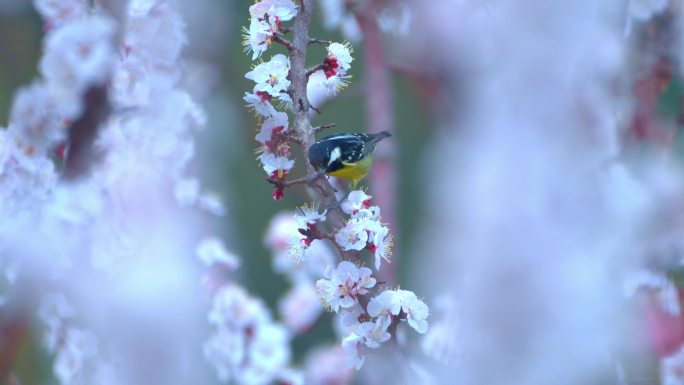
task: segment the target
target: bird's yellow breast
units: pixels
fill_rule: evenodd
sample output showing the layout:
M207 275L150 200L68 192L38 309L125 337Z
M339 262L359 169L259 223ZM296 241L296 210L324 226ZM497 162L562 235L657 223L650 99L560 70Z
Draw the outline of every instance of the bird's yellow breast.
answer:
M367 174L372 162L372 155L368 155L357 162L351 163L343 162L344 167L338 170L329 173L327 174L335 177L351 179L357 181L363 178Z

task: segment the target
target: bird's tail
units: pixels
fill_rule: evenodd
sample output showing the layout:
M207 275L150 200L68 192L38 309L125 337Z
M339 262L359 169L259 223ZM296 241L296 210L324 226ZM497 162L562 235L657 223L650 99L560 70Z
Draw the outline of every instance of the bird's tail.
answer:
M384 139L393 136L388 132L390 131L382 131L380 132L375 134L371 134L371 137L370 142L374 145Z

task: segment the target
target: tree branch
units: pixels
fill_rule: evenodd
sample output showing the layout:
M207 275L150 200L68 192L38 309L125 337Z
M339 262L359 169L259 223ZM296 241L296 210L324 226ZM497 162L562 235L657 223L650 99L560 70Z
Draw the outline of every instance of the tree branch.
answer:
M314 134L316 134L326 129L335 127L336 125L335 123L331 123L329 124L324 124L313 128Z
M87 89L82 96L84 107L83 113L71 126L68 131L68 147L61 179L68 181L72 181L87 175L95 162L96 154L93 145L98 133L99 126L106 121L110 114L111 108L108 97L108 80L100 84L94 85ZM111 43L113 47L117 47L122 40L124 32L121 26L125 25L126 13L129 0L102 0L99 5L111 16L116 19L118 24L115 35L112 39Z
M72 181L88 174L92 166L95 156L95 152L93 148L93 144L97 136L97 132L100 125L108 118L110 111L110 106L108 100L108 93L106 85L100 85L89 88L83 95L84 107L84 113L69 127L68 140L69 143L63 170L62 177L65 180Z
M278 43L284 46L291 52L295 49L294 45L281 34L279 33L274 33L273 36L273 40Z
M363 45L365 56L366 73L365 92L368 131L374 133L385 131L394 132L393 114L391 92L392 88L388 61L385 55L382 37L377 25L376 16L382 4L378 1L371 1L369 5L362 10L357 11L356 16L364 36ZM396 192L396 176L393 157L395 147L393 141L386 141L375 150L375 161L370 173L370 180L372 184L372 194L377 205L383 208L383 219L393 234L397 234L398 228L394 214ZM378 274L378 279L387 281L390 285L394 284L396 264L387 264Z
M12 374L12 367L17 354L28 333L29 321L21 314L8 314L0 318L0 335L2 338L3 347L0 356L0 382L4 381L11 382Z
M293 44L294 48L291 52L290 62L291 66L291 84L290 89L294 105L300 108L293 108L294 118L293 126L302 144L301 148L304 154L307 154L310 147L315 141L315 131L310 122L308 115L310 107L306 92L308 80L305 61L309 40L308 32L313 11L314 0L300 0L300 11L294 20L293 35ZM341 228L346 224L346 219L342 211L337 205L337 199L335 195L335 190L326 178L317 178L310 185L319 195L319 199L323 207L332 207L328 212L327 216L330 227L335 231ZM318 172L307 161L307 170L309 175ZM359 258L341 250L342 257L346 259Z
M307 70L306 71L306 75L307 79L314 73L319 70L320 70L324 69L325 65L322 63L319 64Z
M315 38L310 38L308 44L317 44L328 45L332 43L332 41L319 39Z
M267 181L272 184L279 188L284 188L300 184L312 185L314 181L324 176L325 172L322 170L315 173L306 176L291 180L283 180L275 178L269 177L266 178Z

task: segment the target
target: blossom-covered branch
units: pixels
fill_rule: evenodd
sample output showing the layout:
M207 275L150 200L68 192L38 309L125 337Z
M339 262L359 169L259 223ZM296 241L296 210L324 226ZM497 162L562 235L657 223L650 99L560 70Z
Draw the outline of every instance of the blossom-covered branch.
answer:
M288 230L272 230L274 238L285 238L274 246L274 252L283 247L290 262L283 272L289 275L308 267L296 269L296 265L320 264L322 255L326 255L323 274L295 274L292 279L295 288L290 295L309 305L312 293L317 293L327 310L337 313L344 326L339 332L349 365L359 370L364 361L366 348L375 349L390 339L398 324L404 321L421 334L427 331L428 306L411 291L388 289L386 281L379 285L371 269L362 266L364 258L371 257L375 270L379 272L383 261L389 263L393 238L380 216L380 208L371 204L372 197L361 190L351 191L340 203L335 189L321 171L306 162L306 175L295 179L287 179L294 166L291 143L296 143L305 157L316 140L316 133L335 124L312 127L310 120L311 110L323 113L317 106L326 98L333 96L348 84L353 52L350 43L338 43L310 37L309 30L313 12L314 0L303 0L296 4L289 0L262 0L250 7L251 21L249 29L245 29L245 47L253 53L253 59L264 54L274 41L288 48L289 57L281 54L274 55L269 61L258 64L245 76L255 82L254 92L245 94L245 101L263 122L256 139L261 145L259 159L268 176L267 180L274 185L273 199L283 199L285 189L297 185L308 185L317 201L311 206L303 206L292 222L277 222ZM327 55L316 66L306 68L308 47L312 42L327 45ZM306 324L315 323L321 308L307 305ZM292 113L293 122L290 126L287 113L279 111L270 103L275 99ZM341 259L333 263L327 243L331 243ZM300 322L287 321L292 313L285 311L286 323L299 325ZM280 24L291 19L294 25L291 29ZM284 301L286 310L296 300ZM288 41L280 34L292 31ZM293 331L302 331L300 326Z

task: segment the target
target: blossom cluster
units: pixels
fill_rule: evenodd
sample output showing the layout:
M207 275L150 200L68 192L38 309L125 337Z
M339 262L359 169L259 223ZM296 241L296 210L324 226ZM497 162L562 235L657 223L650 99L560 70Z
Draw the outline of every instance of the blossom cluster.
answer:
M272 253L274 270L285 276L292 286L278 302L279 317L292 334L304 334L311 330L319 320L324 308L315 286L316 280L324 276L326 269L334 263L335 258L334 251L324 240L311 238L308 242L300 230L311 231L323 216L315 206L309 207L305 206L298 213L284 212L278 214L272 219L265 236L264 244ZM309 351L303 370L306 384L343 384L348 382L352 375L351 368L346 365L346 354L340 346L321 346ZM301 244L309 243L302 254L293 255L293 248L301 251Z
M347 354L347 362L357 370L362 366L365 359L361 347L376 348L391 338L390 327L401 321L407 321L410 327L423 335L428 330L427 319L429 312L427 305L412 292L405 290L385 290L370 299L371 291L378 288L377 280L373 277L371 269L357 265L349 261L341 261L337 266L328 265L323 278L316 281L316 290L328 310L340 315L342 344ZM354 190L349 193L347 197L341 204L342 211L351 216L344 226L334 236L335 241L342 250L368 251L373 254L375 269L379 270L383 259L389 261L392 243L388 228L381 223L380 208L372 205L372 197L361 190ZM296 218L299 233L290 244L290 249L298 256L306 253L306 247L302 252L302 246L312 242L310 237L315 236L315 226L320 220L325 220L325 216L314 209L309 209Z
M281 23L293 19L297 12L297 5L291 0L266 0L257 2L249 8L250 16L250 24L249 28L243 28L244 34L244 39L243 43L247 52L252 52L252 60L256 59L271 46L274 36L281 32Z
M324 214L319 214L315 208L304 207L299 215L288 212L279 214L273 218L265 237L265 245L272 253L274 271L285 275L293 287L279 300L279 313L284 324L294 333L303 333L311 329L323 311L323 307L314 287L315 280L321 277L326 267L332 263L335 258L331 249L325 242L319 239L307 239L301 233L302 226L306 229L315 224L320 218L324 218ZM294 250L298 250L296 256Z
M421 350L425 355L442 364L448 365L457 360L462 354L459 343L458 338L460 331L460 324L457 311L457 305L454 300L450 295L442 295L433 299L431 312L433 316L433 320L427 333L421 342Z
M233 284L226 284L213 297L213 305L208 317L209 322L216 328L215 332L205 344L204 353L208 361L213 364L221 381L232 381L243 384L267 384L276 381L287 383L301 383L298 374L288 367L291 354L289 344L291 336L285 327L273 321L265 303L251 296L242 288Z
M347 362L355 368L360 369L364 362L363 346L370 348L378 348L391 338L390 327L401 321L406 321L413 329L422 334L426 333L428 328L427 319L429 312L427 305L412 292L405 290L386 290L370 299L365 308L360 299L368 294L376 286L377 282L372 276L372 271L365 267L360 267L348 261L342 261L336 268L332 268L327 271L324 279L316 281L316 288L328 309L339 314L341 319L344 335L342 341L342 346L347 354Z
M53 365L55 375L61 384L68 384L82 382L91 375L92 367L100 362L94 358L98 355L97 339L93 333L73 325L68 321L75 316L75 310L68 302L64 295L60 293L47 293L43 299L39 311L39 317L46 327L44 338L45 346L49 352L55 354L55 359Z
M360 251L365 249L370 251L374 257L375 270L379 270L383 259L389 263L392 252L391 248L392 244L392 237L387 227L381 223L380 211L379 207L371 205L371 196L360 190L354 190L349 193L347 198L342 204L342 210L351 216L345 226L336 233L335 240L340 247L345 250L355 250Z
M334 262L334 255L324 239L320 226L326 222L326 211L321 212L317 205L302 207L297 214L282 213L273 218L265 239L265 244L273 253L275 270L285 274L294 286L280 302L280 312L284 323L295 333L303 333L314 324L322 311L321 300L326 309L339 315L341 325L338 329L348 366L359 369L364 363L363 347L377 348L391 337L390 327L404 321L421 334L427 331L428 306L412 292L405 290L386 290L372 297L372 291L380 289L370 268L359 266L349 261ZM379 207L372 205L372 197L360 190L351 192L341 204L342 211L350 215L349 223L339 232L358 233L364 240L359 248L347 247L346 250L369 250L376 259L376 269L380 267L379 259L389 259L391 241L387 228L380 223ZM335 242L343 249L349 244L349 235ZM338 232L335 238L341 237Z
M273 98L286 102L289 98L287 94L290 84L289 75L290 67L289 58L281 54L276 54L269 61L258 64L246 74L246 78L256 82L252 93L245 93L244 99L248 105L262 121L260 130L255 139L261 144L259 160L268 177L277 180L284 180L287 175L294 165L294 160L290 159L291 151L288 137L289 133L288 117L286 113L277 111L272 104ZM297 14L297 6L292 0L265 0L253 4L250 8L250 27L243 30L245 34L243 43L247 52L252 51L252 60L259 58L271 45L275 36L280 34L281 23L289 21ZM273 192L273 198L277 200L282 199L284 192L282 188L276 187Z
M0 211L3 217L17 219L0 228L0 249L10 250L0 258L0 267L12 283L18 275L31 282L33 295L44 297L38 313L46 330L44 343L48 352L54 355L54 374L62 385L83 383L116 384L127 367L106 342L97 327L89 327L81 316L88 300L72 301L72 297L85 296L88 290L72 290L85 283L98 284L115 292L137 274L136 282L145 280L147 287L134 290L136 301L155 291L155 285L168 285L171 278L157 280L140 272L153 265L155 271L176 272L194 234L179 229L187 218L178 208L191 207L219 215L223 213L223 206L214 195L203 190L198 180L190 176L187 169L194 155L194 130L205 123L204 113L187 91L180 87L180 52L186 41L184 21L168 3L152 0L131 0L119 18L108 13L104 6L83 0L35 0L34 5L45 21L44 54L39 64L41 78L19 91L14 98L8 128L0 130L0 176L2 180ZM93 89L105 90L104 106L96 107L110 114L101 117L93 146L98 155L88 172L68 184L59 179L69 150L68 129L92 107L88 94ZM207 238L198 244L198 253L206 263L237 267L237 259L224 252L217 238ZM41 296L43 286L65 289ZM125 333L129 325L120 325L112 334ZM98 292L98 303L110 292ZM152 261L161 256L164 262Z

